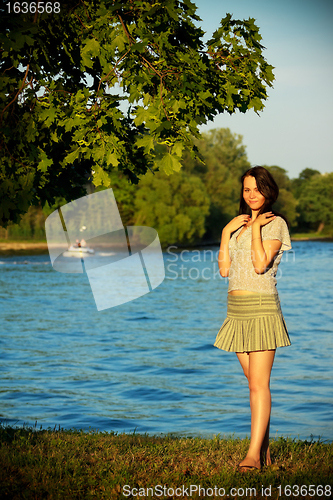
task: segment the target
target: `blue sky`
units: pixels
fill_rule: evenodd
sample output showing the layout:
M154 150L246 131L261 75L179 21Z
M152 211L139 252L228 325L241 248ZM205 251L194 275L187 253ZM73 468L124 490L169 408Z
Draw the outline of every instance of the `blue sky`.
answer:
M227 12L232 14L235 19L255 18L262 37L262 43L266 48L264 55L268 63L273 64L275 77L274 88L268 88L269 98L266 102L266 106L259 118L252 109L245 114L238 113L234 115L222 114L203 128L202 131L212 128L229 127L233 133L242 134L250 164L277 165L286 170L290 178L298 177L299 173L306 168L316 169L323 173L333 171L333 0L193 0L198 7L197 14L202 18L201 27L206 32L205 39L209 39Z

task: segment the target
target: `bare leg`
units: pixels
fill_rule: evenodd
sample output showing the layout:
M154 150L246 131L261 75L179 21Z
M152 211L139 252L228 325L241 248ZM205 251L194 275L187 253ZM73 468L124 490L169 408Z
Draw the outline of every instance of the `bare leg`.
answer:
M261 449L261 460L262 464L271 465L271 461L269 445L269 435L270 421L269 419L265 435Z
M250 447L246 457L240 464L260 468L260 458L266 456L266 465L271 463L269 448L269 425L271 406L271 398L269 386L270 376L275 354L275 350L261 351L246 353L236 353L245 374L249 382L250 394L251 420L251 438Z
M261 449L261 462L262 464L271 465L271 460L269 446L269 434L270 422L269 420L267 427L265 435ZM249 380L249 353L237 353L237 356L243 369L245 375L248 380ZM251 405L251 400L250 403Z

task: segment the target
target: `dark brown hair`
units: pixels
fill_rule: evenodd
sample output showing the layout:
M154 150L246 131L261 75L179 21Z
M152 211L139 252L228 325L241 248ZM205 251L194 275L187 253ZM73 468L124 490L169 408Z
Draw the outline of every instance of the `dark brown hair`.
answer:
M244 184L244 179L249 176L255 177L257 187L260 193L265 197L265 201L263 205L259 210L258 215L267 212L272 211L276 215L281 217L288 223L286 217L274 210L273 210L272 206L276 201L278 197L279 193L279 189L271 173L262 166L256 166L251 168L244 173L241 178L242 188L241 186L240 201L239 214L246 214L251 215L251 209L246 203L243 196Z

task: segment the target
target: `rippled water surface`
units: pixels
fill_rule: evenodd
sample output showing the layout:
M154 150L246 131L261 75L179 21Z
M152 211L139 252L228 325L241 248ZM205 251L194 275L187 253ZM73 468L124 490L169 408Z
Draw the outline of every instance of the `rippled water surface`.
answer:
M216 349L213 345L217 333L226 316L227 281L218 274L217 259L218 246L181 252L173 248L164 254L166 273L165 281L152 292L127 304L98 312L86 275L63 274L52 270L48 255L0 256L0 356L0 421L20 425L24 423L43 427L84 428L155 434L164 433L210 437L217 434L244 437L250 434L250 414L247 384L235 354ZM293 242L293 251L285 254L279 267L278 287L282 308L293 346L277 349L271 384L273 402L270 435L333 440L333 337L332 333L333 305L333 242L306 242Z

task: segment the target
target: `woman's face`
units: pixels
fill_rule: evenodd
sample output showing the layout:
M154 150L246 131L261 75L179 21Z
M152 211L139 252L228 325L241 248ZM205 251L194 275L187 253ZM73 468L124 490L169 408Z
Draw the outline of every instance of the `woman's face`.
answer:
M265 197L260 193L257 187L256 180L253 176L248 176L244 178L243 193L243 197L248 206L253 210L257 211L262 207L265 201Z

